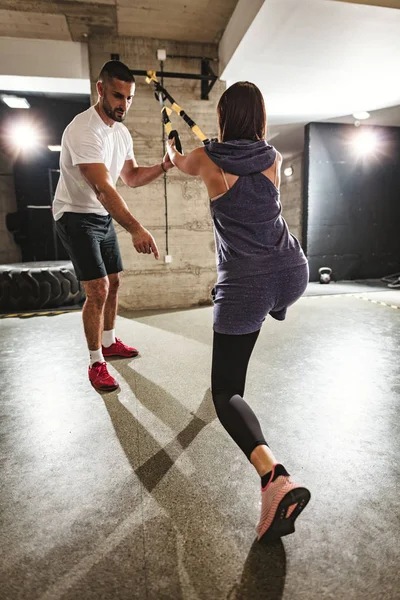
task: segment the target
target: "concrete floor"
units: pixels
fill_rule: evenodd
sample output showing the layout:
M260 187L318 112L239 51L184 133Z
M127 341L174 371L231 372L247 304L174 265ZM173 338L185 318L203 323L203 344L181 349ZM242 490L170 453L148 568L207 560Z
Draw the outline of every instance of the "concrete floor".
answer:
M180 599L187 600L254 599L273 600L394 600L400 598L399 483L400 310L347 295L301 298L283 324L267 319L249 367L246 396L262 422L268 442L290 472L313 492L311 502L298 520L295 534L271 545L256 542L254 529L259 513L259 478L215 419L209 388L212 307L118 319L118 335L142 351L136 360L112 360L110 370L120 380L120 391L101 395L87 381L87 356L79 313L0 321L1 417L1 492L0 597L5 600Z

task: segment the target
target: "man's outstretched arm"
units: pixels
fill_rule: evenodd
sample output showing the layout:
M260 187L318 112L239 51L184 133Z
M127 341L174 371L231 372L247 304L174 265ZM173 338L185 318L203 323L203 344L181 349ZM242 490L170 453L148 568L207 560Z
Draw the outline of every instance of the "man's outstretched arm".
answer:
M115 220L131 234L134 246L137 251L141 253L154 253L155 258L159 257L157 246L153 236L138 222L130 211L123 198L117 191L114 186L109 172L105 165L101 163L92 163L90 164L78 164L79 168L82 175L95 192L98 199L105 208Z
M167 153L162 162L156 165L149 167L139 167L134 158L126 160L120 175L123 182L130 187L139 187L150 183L173 167L174 166L171 162Z

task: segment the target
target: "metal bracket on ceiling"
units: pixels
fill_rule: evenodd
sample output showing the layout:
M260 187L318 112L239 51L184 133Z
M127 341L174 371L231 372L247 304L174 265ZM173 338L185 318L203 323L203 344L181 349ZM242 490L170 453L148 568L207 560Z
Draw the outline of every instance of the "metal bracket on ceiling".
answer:
M201 61L201 74L208 77L210 79L202 79L201 84L201 100L209 100L209 94L218 78L215 74L210 65L210 60L203 58Z
M163 70L156 71L156 76L162 78L175 78L197 80L201 80L201 100L209 100L209 95L218 78L211 67L210 62L217 60L211 58L171 55L167 55L167 58L174 58L197 59L201 60L201 74L179 73L167 72ZM147 71L141 70L131 69L131 73L134 75L143 76L147 77ZM119 54L111 54L111 60L120 60Z

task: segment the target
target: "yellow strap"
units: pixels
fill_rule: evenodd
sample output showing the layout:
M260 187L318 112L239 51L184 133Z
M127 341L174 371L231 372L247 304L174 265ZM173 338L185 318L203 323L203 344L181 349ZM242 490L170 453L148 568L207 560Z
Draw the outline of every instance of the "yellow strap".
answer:
M171 107L173 110L179 114L183 110L180 106L175 103L173 103Z
M193 133L202 141L203 141L207 138L201 130L197 125L194 125L192 128Z
M168 135L169 135L169 134L172 130L172 124L169 122L164 124L165 128L166 131Z
M172 111L172 110L181 116L181 112L184 112L182 108L175 102L169 108L164 106L162 109L167 111L169 117ZM191 129L196 136L202 141L207 140L207 137L196 124ZM149 70L147 73L146 82L149 83L153 81L158 83L158 80L156 76L156 71Z
M150 71L147 71L146 83L150 83L152 81L158 82L158 80L156 76L156 71L148 70Z

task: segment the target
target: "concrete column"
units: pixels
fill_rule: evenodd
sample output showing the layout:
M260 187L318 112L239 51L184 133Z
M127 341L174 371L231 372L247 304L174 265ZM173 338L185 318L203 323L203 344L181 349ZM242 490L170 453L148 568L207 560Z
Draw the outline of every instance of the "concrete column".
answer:
M216 277L213 234L206 188L198 178L189 177L174 169L167 174L168 253L172 258L172 264L165 264L166 246L166 215L163 177L142 188L131 189L120 183L118 189L135 216L155 236L161 255L158 262L151 256L137 254L132 245L130 236L116 224L125 269L121 286L120 306L126 308L146 309L164 307L184 307L210 303L210 291L214 284ZM160 64L156 56L157 49L165 49L167 53L175 55L217 57L217 45L191 44L145 38L114 37L97 37L89 40L89 57L92 88L92 101L96 101L95 83L101 67L115 53L119 54L120 60L133 69L159 70ZM132 135L136 159L140 166L149 166L161 162L163 156L162 127L159 106L154 97L153 87L146 84L144 77L136 77L136 94L125 122ZM165 79L164 84L174 98L196 122L208 137L217 137L216 106L225 85L219 82L215 84L208 101L200 100L200 81L180 79ZM185 154L202 145L179 116L174 113L171 118L181 137ZM200 73L200 60L166 59L163 70L174 72Z
M285 160L283 160L281 179L281 186L280 195L282 206L283 216L288 224L290 232L302 243L302 238L303 199L303 153ZM286 167L293 167L293 174L288 177L283 174Z

